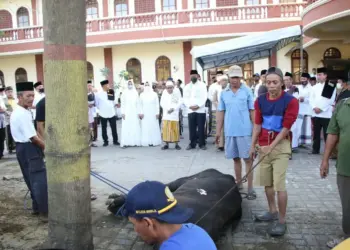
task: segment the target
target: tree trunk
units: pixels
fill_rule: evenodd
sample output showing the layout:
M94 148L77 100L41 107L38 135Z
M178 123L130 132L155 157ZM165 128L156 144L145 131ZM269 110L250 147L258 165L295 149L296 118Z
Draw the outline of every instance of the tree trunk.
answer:
M87 93L86 34L85 0L44 0L43 5L44 33L44 80L46 95L46 134L45 138L46 146L45 154L46 158L48 181L49 209L49 241L52 247L73 250L88 250L93 249L93 245L91 225L90 182L90 156L88 118Z

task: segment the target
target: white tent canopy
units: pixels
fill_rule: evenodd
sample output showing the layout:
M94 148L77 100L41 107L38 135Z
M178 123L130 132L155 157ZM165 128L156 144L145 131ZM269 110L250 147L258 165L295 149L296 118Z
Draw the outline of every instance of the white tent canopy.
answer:
M300 41L301 33L301 27L297 25L289 27L252 35L248 35L243 37L226 40L201 46L195 46L191 51L192 55L204 70L228 65L238 63L242 63L268 57L271 55L273 49L279 50L292 42Z

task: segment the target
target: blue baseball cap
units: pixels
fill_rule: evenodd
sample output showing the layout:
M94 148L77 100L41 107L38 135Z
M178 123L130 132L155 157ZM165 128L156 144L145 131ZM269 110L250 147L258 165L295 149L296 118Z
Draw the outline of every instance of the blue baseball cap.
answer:
M146 181L141 183L140 183L130 190L128 194L123 208L121 212L123 216L128 217L132 217L137 219L141 219L146 217L155 219L171 224L181 224L187 222L191 218L193 214L193 210L188 208L182 207L177 203L177 201L170 190L167 186L160 182L154 181Z

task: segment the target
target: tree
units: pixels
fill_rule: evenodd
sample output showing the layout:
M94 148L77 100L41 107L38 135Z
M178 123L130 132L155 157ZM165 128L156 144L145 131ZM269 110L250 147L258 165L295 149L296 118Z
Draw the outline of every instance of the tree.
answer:
M46 148L45 152L46 158L48 181L49 209L49 240L51 247L74 250L89 250L93 248L91 224L90 183L90 158L89 137L86 77L87 73L86 62L86 26L85 1L79 0L44 0L43 5L44 31L44 81L46 93L46 116L45 133Z

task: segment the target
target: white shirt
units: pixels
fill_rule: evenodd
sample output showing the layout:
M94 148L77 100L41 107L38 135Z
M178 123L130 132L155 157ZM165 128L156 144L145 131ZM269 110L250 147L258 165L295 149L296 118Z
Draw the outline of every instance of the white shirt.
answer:
M213 101L215 93L216 93L221 89L222 89L221 85L218 83L214 83L210 85L208 93L208 98L212 103L212 111L216 111L217 109L217 104L213 103Z
M24 143L31 142L31 138L37 135L36 131L34 127L33 119L31 111L22 107L23 106L18 106L13 112L10 118L11 133L13 138L15 142L22 143Z
M111 101L113 100L108 100L108 97L107 92L102 90L102 91L99 92L95 94L95 105L99 112L99 115L103 118L111 118L115 116L115 105L117 102L117 100Z
M6 119L6 110L7 108L6 109L5 101L8 99L0 98L0 108L4 110L5 110L5 111L0 113L0 128L5 128L7 124Z
M302 102L299 101L299 114L304 115L311 115L312 112L310 104L310 95L312 88L312 87L309 83L306 85L300 85L298 86L299 94L299 98L302 97L304 98L304 101Z
M258 97L258 93L259 89L262 85L262 83L260 82L255 86L254 90L253 95L254 93L254 102Z
M332 105L334 104L336 95L336 90L335 88L331 98L329 99L322 96L322 92L324 87L324 83L316 83L312 88L310 95L310 104L312 111L312 117L326 118L330 119L332 116L332 112L333 108ZM318 114L315 113L314 108L318 108L322 110L322 112Z
M45 93L43 93L35 92L34 100L33 102L33 106L36 107L36 106L41 99L45 97ZM31 110L33 114L33 118L35 121L36 115L36 109L31 109Z
M160 104L163 110L162 120L175 121L179 121L179 112L180 108L183 103L183 100L180 93L173 92L172 94L167 93L167 91L165 91L162 96L161 99ZM168 114L168 112L170 109L174 109L174 111L172 113Z
M183 100L185 105L187 109L187 114L194 113L204 113L206 112L205 105L206 102L208 97L207 93L207 89L206 85L202 82L201 81L197 81L194 85L192 82L186 85L183 91ZM197 106L200 108L194 111L189 108L192 106Z

